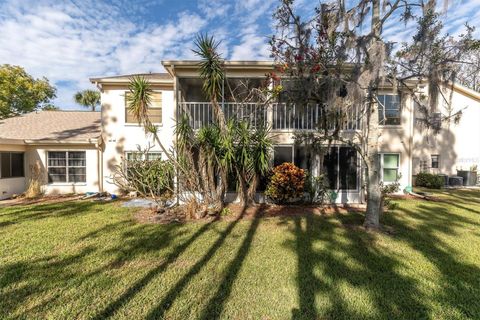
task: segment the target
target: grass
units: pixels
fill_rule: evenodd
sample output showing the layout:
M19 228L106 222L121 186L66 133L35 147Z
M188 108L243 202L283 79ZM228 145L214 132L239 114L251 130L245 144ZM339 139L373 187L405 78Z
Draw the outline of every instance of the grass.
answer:
M339 214L324 216L297 216L249 219L208 223L202 222L172 225L139 224L134 221L132 212L117 205L82 202L33 205L0 209L0 318L99 319L109 318L124 319L357 319L455 319L480 318L480 191L454 191L437 193L444 202L432 202L416 200L398 200L398 208L384 216L383 222L392 233L368 233L359 228L363 218L359 213Z

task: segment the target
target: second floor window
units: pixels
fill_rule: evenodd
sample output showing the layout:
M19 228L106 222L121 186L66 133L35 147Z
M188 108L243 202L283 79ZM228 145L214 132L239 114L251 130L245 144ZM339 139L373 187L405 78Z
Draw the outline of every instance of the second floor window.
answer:
M401 114L400 105L401 107L400 100L400 95L377 95L378 101L379 123L382 125L400 125L400 112Z
M431 168L439 168L439 155L431 155Z
M148 111L148 116L150 120L153 124L162 124L162 92L153 92L151 96L151 103L150 107ZM129 98L130 92L125 92L125 122L135 124L139 122L135 117L129 110Z

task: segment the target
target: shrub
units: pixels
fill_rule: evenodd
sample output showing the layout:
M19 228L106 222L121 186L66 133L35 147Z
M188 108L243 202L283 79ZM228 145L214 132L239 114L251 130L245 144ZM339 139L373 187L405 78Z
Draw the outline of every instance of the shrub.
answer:
M320 203L322 204L329 200L329 184L327 176L323 174L318 176L308 175L305 186L306 191L308 194L308 201L311 203Z
M139 156L134 159L126 160L115 167L113 179L114 183L121 189L128 192L133 191L141 196L151 198L159 204L163 205L165 201L173 197L174 185L174 178L175 172L173 164L169 161L165 161L160 159L148 160L142 160L148 158L146 152L144 156Z
M429 188L434 189L441 189L444 185L444 178L441 176L433 174L427 173L418 173L416 176L416 183L415 181L416 186Z
M292 163L287 162L273 168L273 173L267 186L265 194L275 203L285 203L299 198L303 196L306 175L304 170L299 168Z

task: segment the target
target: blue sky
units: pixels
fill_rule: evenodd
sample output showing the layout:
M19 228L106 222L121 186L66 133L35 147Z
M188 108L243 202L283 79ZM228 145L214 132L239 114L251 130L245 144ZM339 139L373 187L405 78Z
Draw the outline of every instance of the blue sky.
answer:
M194 58L192 50L194 36L199 32L208 32L223 42L220 47L224 57L236 60L269 59L267 37L273 33L272 14L279 0L242 0L238 1L216 0L141 0L137 1L123 0L113 1L91 0L0 0L0 64L6 63L20 65L36 77L46 76L58 89L55 104L63 109L79 109L72 97L77 90L93 88L87 79L93 76L110 75L143 72L162 72L161 60ZM448 32L459 33L465 22L480 27L480 0L449 0L448 9L443 17ZM384 31L392 41L403 41L413 34L413 27L391 22ZM299 0L297 4L303 14L307 14L318 2L314 0Z

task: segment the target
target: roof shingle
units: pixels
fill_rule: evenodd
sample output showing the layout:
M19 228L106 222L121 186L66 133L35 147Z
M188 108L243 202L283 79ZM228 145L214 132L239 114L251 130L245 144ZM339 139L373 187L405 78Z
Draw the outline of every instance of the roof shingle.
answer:
M100 112L76 111L38 111L11 118L0 120L0 139L27 140L52 140L75 141L86 141L99 138L101 134L101 117Z

